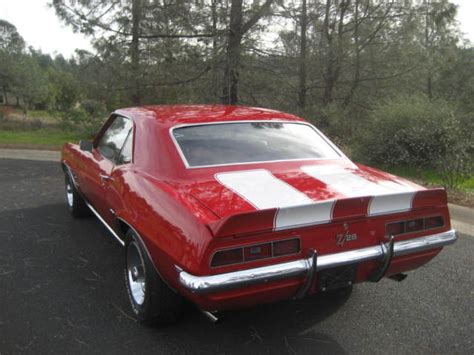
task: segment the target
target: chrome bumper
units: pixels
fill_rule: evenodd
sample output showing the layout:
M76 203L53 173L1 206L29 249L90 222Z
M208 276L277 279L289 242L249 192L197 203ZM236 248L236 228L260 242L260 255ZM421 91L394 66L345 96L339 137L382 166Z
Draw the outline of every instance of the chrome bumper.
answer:
M301 276L305 276L309 273L340 266L372 260L383 259L387 253L387 247L383 244L349 251L325 255L283 263L239 271L209 276L194 276L180 269L179 278L180 283L187 289L192 292L202 294L244 287L255 284L264 283ZM416 253L438 248L454 243L457 238L456 231L453 229L445 232L403 241L395 242L393 246L393 257Z

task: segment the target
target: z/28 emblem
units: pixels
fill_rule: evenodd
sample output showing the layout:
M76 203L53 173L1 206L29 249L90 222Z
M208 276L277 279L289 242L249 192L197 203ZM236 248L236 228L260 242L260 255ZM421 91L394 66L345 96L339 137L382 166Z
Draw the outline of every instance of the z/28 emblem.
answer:
M345 233L337 234L336 237L336 243L337 245L342 247L346 242L357 240L357 234L355 233L350 234L347 230Z

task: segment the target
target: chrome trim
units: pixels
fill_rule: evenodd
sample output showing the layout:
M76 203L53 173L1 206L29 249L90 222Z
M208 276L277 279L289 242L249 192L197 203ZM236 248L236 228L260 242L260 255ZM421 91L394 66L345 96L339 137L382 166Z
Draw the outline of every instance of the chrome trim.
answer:
M66 192L67 202L69 207L72 208L74 203L73 192L73 188L71 185L72 183L68 181L66 183Z
M67 173L70 177L74 186L79 193L80 193L80 190L78 189L78 185L76 181L73 173L72 172L72 171L65 161L66 160L62 160L62 162L61 162L67 170Z
M296 297L298 299L300 299L304 297L307 293L310 288L313 284L313 281L315 276L317 272L317 253L313 250L311 248L309 258L305 260L311 259L311 261L308 265L308 270L306 274L306 278L304 282L302 287L298 290Z
M112 177L109 175L103 174L99 174L100 179L104 181L111 180L112 180Z
M123 246L125 246L125 243L116 233L105 221L100 215L92 206L82 194L81 195L85 203L88 207L99 220L109 231L116 240ZM77 184L71 170L64 160L62 163L63 163L67 170L69 175L71 178L75 188L80 193L79 189L77 188Z
M88 202L84 200L84 201L89 208L99 220L109 231L116 240L123 246L125 246L125 243L117 234L107 223L93 207Z
M296 255L301 253L301 239L299 235L291 237L275 240L268 242L260 242L255 244L251 244L234 247L228 247L220 249L216 249L213 253L210 259L208 264L211 269L221 268L239 264L253 262L268 259L276 259L289 256L290 255ZM216 254L222 252L233 250L237 249L242 249L242 261L230 264L220 265L216 266L212 266L212 261ZM257 247L258 246L266 245L270 243L271 249L271 256L249 260L245 260L245 248ZM288 254L279 255L275 256L274 253L274 243L289 241L297 239L299 243L299 248L297 252Z
M126 272L127 280L131 297L137 305L142 306L144 302L145 298L146 286L146 268L141 251L136 242L134 241L128 245L126 263Z
M416 233L434 230L435 229L440 229L445 227L446 226L445 219L441 214L432 214L434 215L429 215L425 217L422 217L410 219L399 219L391 221L386 222L385 225L385 229L387 232L387 226L390 224L399 223L403 223L415 220L422 219L423 221L423 229L417 231L400 233L401 234L395 234L394 237L397 238L400 236L403 236ZM443 221L443 225L434 227L426 228L425 227L425 220L430 218L434 218L436 217L441 217Z
M337 253L318 256L317 259L312 256L308 258L284 263L216 275L206 276L197 276L187 273L176 265L176 268L179 273L179 282L190 292L201 294L210 293L243 287L255 284L305 276L313 269L313 260L316 260L317 265L314 271L319 271L330 268L362 262L375 259L382 259L387 252L386 247L382 244L369 247ZM446 232L426 236L403 241L394 242L393 257L396 257L443 247L454 243L457 238L456 231L452 229Z
M181 124L174 126L169 129L169 134L184 164L187 169L208 168L212 167L233 166L266 163L274 163L290 161L311 161L313 160L318 161L344 159L350 160L345 154L320 131L313 125L305 121L294 121L274 119L275 120L243 120L227 121L207 122L187 124ZM190 166L179 144L173 134L173 129L196 126L228 124L250 123L262 123L276 122L279 123L300 124L308 126L314 130L339 156L338 158L310 158L288 159L281 160L261 161L218 164L194 166Z

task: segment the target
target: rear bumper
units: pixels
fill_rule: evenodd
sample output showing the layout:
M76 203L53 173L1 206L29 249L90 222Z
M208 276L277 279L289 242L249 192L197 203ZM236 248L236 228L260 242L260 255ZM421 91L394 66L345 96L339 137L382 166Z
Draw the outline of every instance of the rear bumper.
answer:
M387 255L389 248L384 244L343 252L319 256L312 256L308 258L284 263L210 276L195 276L179 269L179 283L189 291L198 294L207 294L240 288L252 285L304 276L309 279L317 271L372 260L383 260ZM393 243L393 257L395 257L437 249L454 243L457 238L456 231L452 229L445 232Z

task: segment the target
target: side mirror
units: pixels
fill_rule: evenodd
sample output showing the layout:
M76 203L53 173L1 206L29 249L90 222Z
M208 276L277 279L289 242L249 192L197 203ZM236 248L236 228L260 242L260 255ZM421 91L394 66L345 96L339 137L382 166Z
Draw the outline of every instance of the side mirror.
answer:
M90 152L92 152L93 148L93 143L90 141L84 140L80 140L79 145L80 150Z

